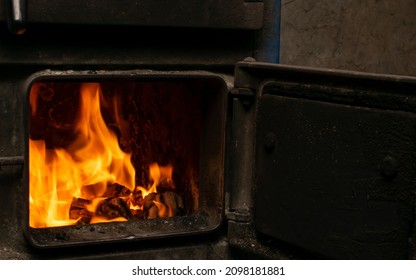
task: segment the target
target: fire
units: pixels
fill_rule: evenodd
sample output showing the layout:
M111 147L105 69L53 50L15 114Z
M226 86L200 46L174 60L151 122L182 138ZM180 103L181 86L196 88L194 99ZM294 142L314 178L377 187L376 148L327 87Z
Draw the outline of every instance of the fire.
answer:
M103 96L99 83L84 83L81 87L79 115L77 117L74 131L77 136L69 146L64 148L47 148L44 140L29 140L29 226L36 228L72 225L79 223L82 218L88 218L88 223L121 221L125 221L133 216L131 211L143 210L143 206L138 201L146 201L146 195L157 193L157 186L161 184L172 186L172 166L159 166L156 162L149 167L152 184L146 187L135 186L135 169L131 162L131 154L125 152L120 148L117 135L106 126L101 110ZM172 211L166 204L159 201L161 196L157 199L146 202L157 208L159 217L173 216ZM32 89L30 99L33 115L38 105L36 92ZM110 187L120 192L109 197ZM119 108L114 99L114 107ZM118 122L120 116L116 116Z
M157 191L157 187L160 183L164 182L170 184L172 180L172 176L173 170L172 166L169 165L164 167L159 166L157 163L153 163L155 164L150 165L149 170L150 176L153 180L153 184L147 189L143 187L137 187L137 189L141 191L144 197L151 193L156 193Z

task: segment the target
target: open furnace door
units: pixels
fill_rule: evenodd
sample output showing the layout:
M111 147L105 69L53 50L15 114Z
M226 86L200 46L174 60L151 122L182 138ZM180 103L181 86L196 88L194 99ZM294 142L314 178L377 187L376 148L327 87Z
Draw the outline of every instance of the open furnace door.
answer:
M412 250L412 229L414 225L416 140L416 78L306 68L251 62L243 62L236 65L235 87L255 92L256 115L255 128L254 194L253 221L256 232L319 254L324 258L347 259L408 259Z

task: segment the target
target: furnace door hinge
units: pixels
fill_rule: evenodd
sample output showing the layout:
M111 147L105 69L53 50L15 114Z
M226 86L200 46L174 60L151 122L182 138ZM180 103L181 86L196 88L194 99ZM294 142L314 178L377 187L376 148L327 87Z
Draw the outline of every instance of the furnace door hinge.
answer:
M230 93L232 96L241 97L254 97L254 92L249 88L232 88L230 92Z
M231 96L234 98L240 99L245 109L248 110L254 102L255 93L249 88L232 88L230 91Z
M230 91L232 102L232 113L230 127L230 135L228 145L228 150L227 155L229 160L227 166L227 191L225 195L226 201L225 215L227 219L239 222L247 222L252 220L251 207L252 209L253 167L254 149L253 136L255 132L253 124L255 121L255 94L253 90L247 87L241 87L239 88L232 88Z
M232 220L238 222L249 222L252 220L252 216L249 211L248 208L235 209L231 209L231 204L232 204L229 191L225 194L225 218L228 220Z

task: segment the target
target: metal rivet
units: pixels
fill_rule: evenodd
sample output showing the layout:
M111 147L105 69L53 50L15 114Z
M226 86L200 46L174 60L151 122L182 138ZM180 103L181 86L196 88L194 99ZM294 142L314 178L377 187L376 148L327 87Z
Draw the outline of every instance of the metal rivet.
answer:
M398 164L397 160L393 157L389 155L388 155L384 157L381 164L381 172L383 176L386 180L391 180L395 178L397 176L398 172Z

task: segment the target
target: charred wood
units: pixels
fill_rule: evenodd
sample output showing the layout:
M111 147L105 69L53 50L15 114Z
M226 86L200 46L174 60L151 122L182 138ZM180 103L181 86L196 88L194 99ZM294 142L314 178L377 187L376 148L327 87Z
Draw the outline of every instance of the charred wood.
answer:
M81 198L73 198L70 208L69 213L69 218L72 219L77 220L77 224L81 225L85 224L89 224L91 219L93 215L94 214L86 209L86 207L92 202L88 200Z
M88 206L91 202L91 201L86 199L80 198L76 198L74 197L71 204L70 209L85 209L87 204Z
M128 206L124 200L120 198L110 198L103 200L98 206L96 212L97 215L102 216L108 219L113 219L119 217L123 217L126 219L130 219L132 216L130 210Z
M131 192L129 189L124 186L117 183L113 183L108 185L106 190L102 196L103 197L111 198L114 197L123 197L128 196Z
M137 188L133 193L124 186L117 183L109 184L106 191L103 195L104 199L98 204L95 212L91 212L88 207L93 201L82 198L73 198L69 212L70 219L76 219L78 224L89 224L94 215L104 217L110 220L115 218L122 217L128 220L152 219L160 217L172 217L184 214L184 205L182 196L171 190L160 193L151 193L144 197L141 190ZM129 205L134 207L130 209Z
M158 217L159 210L157 206L155 204L151 204L153 205L148 209L147 210L146 212L147 214L146 218L149 219L153 219Z

